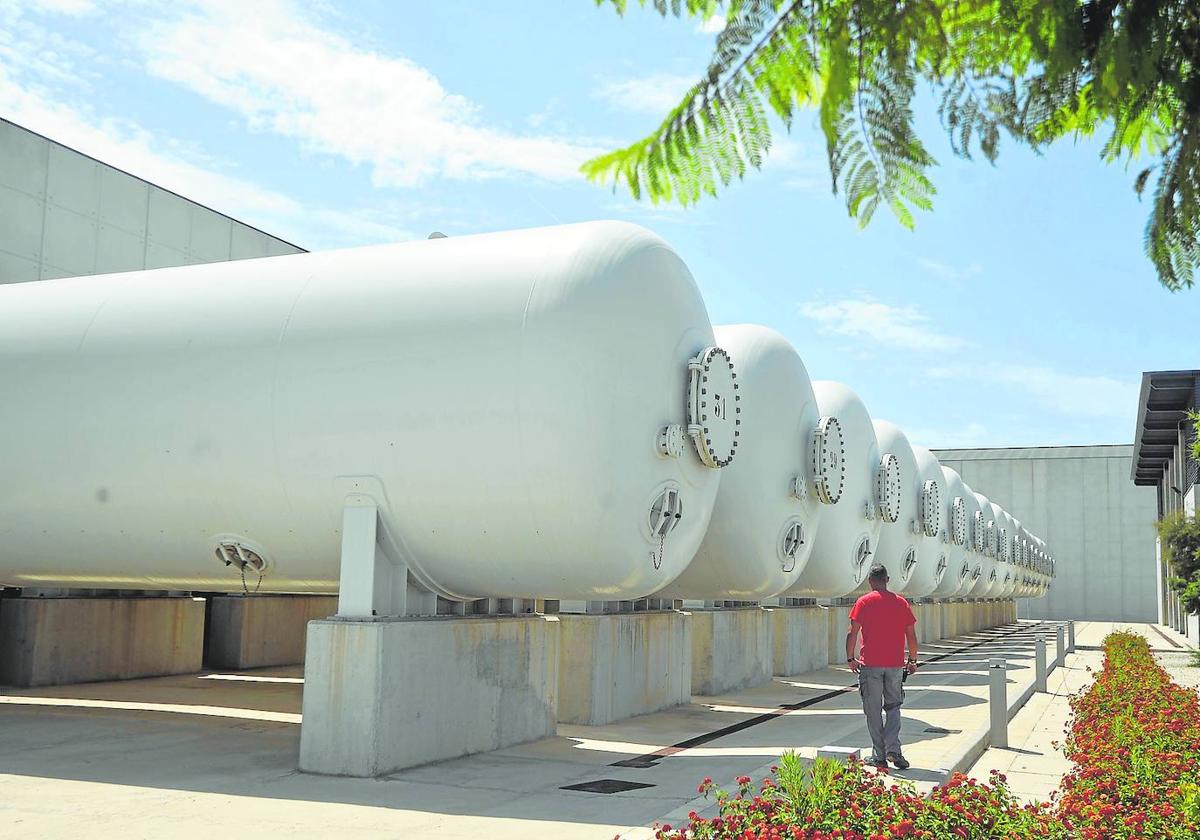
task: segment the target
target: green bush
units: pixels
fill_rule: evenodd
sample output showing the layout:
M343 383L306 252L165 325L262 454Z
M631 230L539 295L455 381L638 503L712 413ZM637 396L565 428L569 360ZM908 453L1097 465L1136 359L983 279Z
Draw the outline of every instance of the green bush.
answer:
M1157 525L1163 557L1171 572L1170 585L1179 595L1187 612L1200 612L1200 520L1195 515L1189 516L1177 512L1162 519Z
M1190 447L1191 456L1193 460L1200 462L1200 412L1189 411L1188 416L1193 424L1194 432Z

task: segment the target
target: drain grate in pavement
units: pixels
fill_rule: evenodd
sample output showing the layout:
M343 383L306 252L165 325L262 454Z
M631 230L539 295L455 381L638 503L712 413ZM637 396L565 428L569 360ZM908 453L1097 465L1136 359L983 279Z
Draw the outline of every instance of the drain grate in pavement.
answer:
M963 730L955 729L950 729L939 727L927 727L923 732L938 734L960 734Z
M589 782L565 786L559 789L605 794L610 794L639 789L654 787L652 784L611 779L601 779Z

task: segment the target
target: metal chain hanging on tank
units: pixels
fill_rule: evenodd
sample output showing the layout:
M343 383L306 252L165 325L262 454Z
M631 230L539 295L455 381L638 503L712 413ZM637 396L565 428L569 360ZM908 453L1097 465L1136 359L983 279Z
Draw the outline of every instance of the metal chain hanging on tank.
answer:
M813 434L810 449L812 473L815 493L820 501L825 504L837 504L841 497L845 481L845 449L844 440L840 424L835 417L827 416L820 419Z
M688 362L689 388L687 397L688 433L702 462L712 469L723 468L731 462L736 452L740 435L740 397L733 364L727 352L719 347L708 347Z
M784 534L781 545L781 552L785 560L782 568L782 572L789 573L794 571L798 553L804 544L803 527L802 523L794 520L787 528Z
M236 566L239 570L244 594L252 594L246 581L246 571L248 567L257 573L258 578L253 592L257 593L261 587L267 563L259 553L237 542L226 541L218 544L214 552L217 558L226 566Z
M678 489L671 487L664 490L656 499L649 512L651 533L657 536L659 541L657 553L651 551L651 558L653 565L656 570L660 568L664 558L665 546L665 541L668 535L675 529L682 517L682 499Z
M890 523L895 523L899 517L901 500L901 490L902 480L900 462L894 454L888 453L882 456L875 476L875 502L876 510L883 522Z

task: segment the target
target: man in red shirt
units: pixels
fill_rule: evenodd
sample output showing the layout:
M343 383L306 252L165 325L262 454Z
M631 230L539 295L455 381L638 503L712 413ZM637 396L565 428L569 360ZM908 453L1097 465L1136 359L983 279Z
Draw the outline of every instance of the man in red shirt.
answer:
M869 571L868 582L872 591L860 597L850 611L850 628L846 638L846 652L850 670L859 675L859 688L873 748L870 764L886 769L889 760L897 769L907 769L910 765L901 752L899 736L901 724L900 710L903 700L903 682L906 674L916 672L918 645L915 630L916 620L907 599L888 590L888 572L882 564L874 564ZM860 632L862 636L861 660L854 654ZM904 658L905 641L908 649L908 660Z

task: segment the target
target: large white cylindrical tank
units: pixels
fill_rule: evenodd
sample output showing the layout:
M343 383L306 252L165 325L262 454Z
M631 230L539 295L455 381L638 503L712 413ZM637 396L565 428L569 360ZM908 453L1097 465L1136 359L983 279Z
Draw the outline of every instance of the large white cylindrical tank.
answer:
M989 503L992 508L995 536L996 581L989 593L990 597L1004 597L1012 581L1010 558L1010 521L1003 507L993 501Z
M910 594L908 585L918 565L918 532L914 525L919 515L921 500L919 472L911 444L901 429L894 424L883 420L874 420L872 424L880 453L889 453L894 460L899 480L896 495L897 501L894 511L880 515L880 529L875 553L870 562L881 563L888 569L890 580L889 588L899 593ZM877 480L886 479L885 472L877 472Z
M943 537L941 541L942 550L946 552L946 569L932 595L939 598L954 597L963 589L971 571L968 555L969 541L969 523L965 496L970 495L965 489L960 475L950 467L940 466L944 480L943 511Z
M968 597L982 597L989 586L990 573L994 566L988 556L988 531L983 513L980 494L976 493L964 481L964 486L970 496L968 508L972 571L970 577L970 584L958 594Z
M651 594L683 572L706 532L722 466L734 453L739 431L732 365L716 345L704 304L689 270L663 239L625 223L593 223L0 287L0 538L0 582L10 585L240 591L238 564L248 568L251 588L262 563L261 591L330 592L337 590L343 508L348 496L370 496L379 506L383 538L423 586L445 597L524 596L622 600Z
M793 585L809 559L819 526L822 505L813 491L809 443L819 421L815 396L804 364L790 343L781 334L756 324L715 327L716 342L737 360L739 393L743 398L742 428L746 430L734 462L722 470L721 483L708 530L700 547L687 569L658 595L665 598L719 600L758 600L776 595Z
M987 527L988 547L987 558L991 563L988 586L982 593L983 597L992 598L998 597L1001 588L1003 572L1000 555L1002 532L1002 523L1000 519L1001 507L984 495L981 499L981 507Z
M1019 526L1016 519L1006 510L1002 510L1002 514L1005 524L1006 542L1005 563L1006 584L1000 597L1009 598L1013 597L1020 583L1020 568L1018 563L1019 551Z
M932 596L948 572L950 561L950 546L953 526L948 515L946 502L947 490L946 478L939 461L931 451L915 444L912 449L917 462L920 499L919 514L913 526L918 533L919 550L917 568L908 585L908 593L917 597Z
M1021 527L1021 559L1023 572L1022 579L1021 595L1029 599L1033 594L1033 536L1028 528Z
M876 484L881 465L889 476L898 472L892 461L882 462L871 419L864 404L852 390L838 382L814 381L813 388L822 421L810 447L811 458L818 466L815 488L821 498L829 501L822 510L821 523L811 557L796 584L785 593L788 597L839 597L852 592L863 582L875 555L881 521L877 509ZM894 510L897 500L889 498L884 500ZM890 479L885 477L884 486L890 486Z
M1017 581L1012 594L1013 598L1024 597L1023 593L1026 570L1024 565L1025 551L1025 530L1021 522L1012 516L1012 522L1014 531L1013 544L1013 559Z

